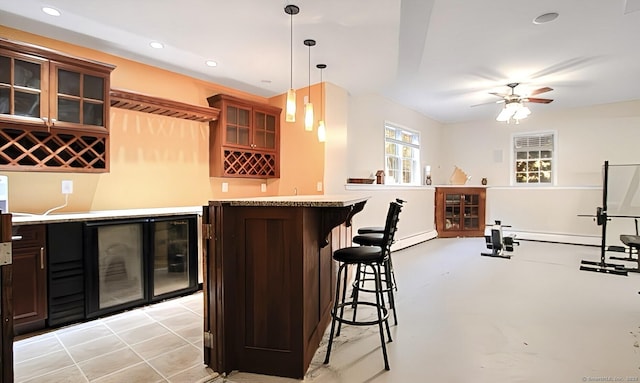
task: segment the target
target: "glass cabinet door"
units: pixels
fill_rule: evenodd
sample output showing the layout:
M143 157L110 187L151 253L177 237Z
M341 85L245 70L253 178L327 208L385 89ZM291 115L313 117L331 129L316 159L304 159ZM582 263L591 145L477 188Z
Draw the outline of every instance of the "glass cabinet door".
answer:
M464 230L475 230L479 229L480 225L479 218L479 194L471 194L467 195L464 195Z
M102 77L67 69L62 67L55 67L57 85L55 103L57 107L57 117L58 125L66 123L78 124L88 126L104 126L105 102L105 79Z
M461 194L445 194L445 230L459 230L461 227Z
M226 121L225 140L226 144L244 146L249 146L250 144L249 140L250 134L250 110L234 106L228 105L226 111L227 112Z
M256 148L276 150L276 116L259 111L255 111L254 116L254 143Z
M47 65L46 60L39 60L30 56L0 50L0 114L15 116L19 118L30 118L39 119L47 114L43 108L47 104L42 101L42 84Z
M157 296L190 287L190 266L189 257L190 253L189 230L189 220L183 219L159 221L154 222L153 231L154 244L153 259L153 296Z

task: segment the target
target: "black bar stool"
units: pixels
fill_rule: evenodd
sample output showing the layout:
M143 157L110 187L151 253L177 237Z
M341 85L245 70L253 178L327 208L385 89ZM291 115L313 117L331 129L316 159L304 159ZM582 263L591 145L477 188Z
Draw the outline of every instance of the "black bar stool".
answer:
M381 269L388 261L391 246L397 227L398 218L402 206L396 202L391 202L388 211L381 246L356 246L339 249L333 253L333 259L340 263L336 280L337 284L332 312L332 321L327 351L324 363L328 364L333 343L334 335L339 337L341 324L360 326L378 325L385 366L386 371L389 367L383 324L385 325L389 343L392 340L388 322L388 311L384 301L385 285L383 285ZM347 283L347 275L346 268L350 265L356 266L356 270L366 267L372 273L375 287L369 290L362 290L359 283L353 284L354 293L348 302L346 301ZM376 311L376 317L372 319L366 318L358 320L357 313L358 305L374 307ZM362 292L372 292L375 296L375 302L362 300ZM345 306L354 310L350 319L345 317Z
M394 325L398 325L397 314L395 307L395 299L393 291L397 291L397 285L392 260L390 247L389 246L387 260L383 267L384 276L383 281L387 287L385 290L388 294L390 307L393 311L394 321ZM355 236L352 241L357 244L363 246L384 246L384 227L365 227L358 229L359 235ZM354 284L361 284L360 290L365 292L364 284L368 281L372 280L371 272L367 272L366 268L356 270L356 275ZM406 201L396 197L396 202L402 207Z

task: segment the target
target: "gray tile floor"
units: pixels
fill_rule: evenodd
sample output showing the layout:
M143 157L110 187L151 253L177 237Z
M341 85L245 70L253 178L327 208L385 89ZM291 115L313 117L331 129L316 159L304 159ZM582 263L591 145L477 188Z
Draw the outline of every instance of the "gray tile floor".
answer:
M202 292L89 322L70 326L14 342L15 382L165 382L188 383L208 380L218 375L203 365L202 336L203 309Z
M640 275L632 272L627 277L580 271L580 259L599 260L599 248L523 241L510 260L479 256L485 249L483 238L464 239L436 239L393 254L398 286L397 300L399 325L392 327L393 341L388 346L391 371L384 371L377 329L345 327L333 350L330 365L322 364L327 343L323 341L303 381L318 383L359 382L551 382L640 381ZM61 382L193 382L204 381L244 383L250 382L291 383L297 380L237 372L215 378L201 363L201 294L126 313L16 342L16 381Z

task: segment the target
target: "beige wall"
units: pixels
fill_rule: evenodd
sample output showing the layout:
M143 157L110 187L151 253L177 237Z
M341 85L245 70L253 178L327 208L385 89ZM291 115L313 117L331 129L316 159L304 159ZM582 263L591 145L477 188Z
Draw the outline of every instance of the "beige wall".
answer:
M68 206L59 212L73 212L93 210L204 205L209 199L244 196L293 194L296 187L299 194L315 194L317 182L323 180L324 144L318 142L315 133L305 132L302 124L303 96L308 93L306 87L298 91L298 117L296 123L286 123L282 113L281 128L281 178L276 180L217 178L210 178L208 170L208 150L209 124L195 122L111 108L110 173L92 174L0 171L9 177L10 210L14 212L41 213L64 202L61 187L61 180L74 180L74 193L70 196ZM217 93L225 93L278 106L284 106L283 95L268 99L103 53L0 26L0 36L43 46L76 56L117 65L111 76L111 88L126 89L155 96L207 107L206 98ZM312 101L320 99L320 86L315 84L312 88ZM222 182L228 183L229 193L222 193ZM267 192L261 192L261 183L267 183Z
M384 150L384 122L388 121L421 133L421 168L426 165L437 166L441 151L440 146L443 125L438 122L389 100L377 95L369 94L358 96L351 96L349 105L348 154L348 161L349 177L363 178L375 175L376 171L385 167Z
M443 177L448 177L455 164L472 176L470 184L479 185L482 177L488 177L488 222L499 218L503 223L512 225L514 230L529 232L537 236L544 234L561 234L568 240L576 236L588 237L574 242L582 243L598 241L601 230L590 218L577 215L594 214L597 206L602 206L602 165L606 159L612 164L640 163L636 144L640 139L640 101L631 101L556 112L545 112L542 106L532 110L532 115L518 125L501 123L491 120L448 125L444 130L442 144L445 149L442 153ZM557 184L552 187L519 187L510 185L512 135L516 132L550 131L557 132ZM619 245L619 234L623 232L629 233L634 231L633 221L613 219L608 232L609 243Z

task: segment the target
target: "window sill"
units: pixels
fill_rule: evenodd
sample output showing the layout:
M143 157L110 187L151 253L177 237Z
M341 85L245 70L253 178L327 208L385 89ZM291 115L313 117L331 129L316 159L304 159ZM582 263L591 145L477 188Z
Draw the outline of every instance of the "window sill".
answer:
M407 185L385 184L345 184L345 190L430 190L428 189L435 190L435 185Z

